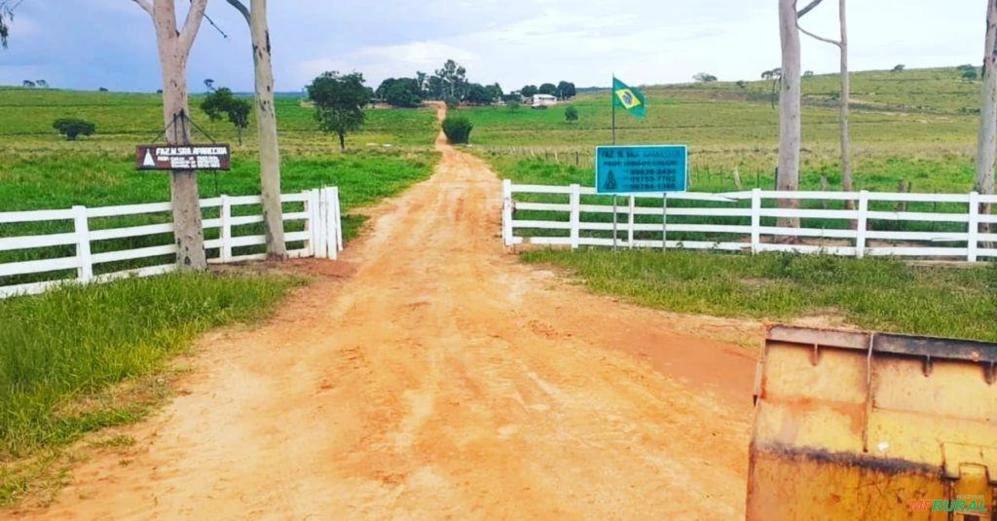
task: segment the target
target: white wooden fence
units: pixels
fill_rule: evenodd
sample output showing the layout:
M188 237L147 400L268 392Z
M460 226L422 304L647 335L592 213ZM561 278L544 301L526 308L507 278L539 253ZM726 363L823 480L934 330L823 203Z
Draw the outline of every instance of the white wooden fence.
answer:
M996 195L964 194L938 194L858 192L769 191L761 190L721 193L628 194L616 196L617 203L583 204L582 198L596 195L595 188L578 186L517 185L506 179L503 183L503 241L508 246L527 244L571 247L594 246L625 248L679 248L733 251L819 253L860 257L867 255L951 259L975 262L984 258L997 258L997 233L981 233L981 224L991 223L997 230L997 215L979 213L980 204L997 204ZM776 208L776 200L817 201L854 201L854 209ZM890 221L897 223L927 223L947 229L940 231L907 231L877 230L875 225ZM966 210L958 213L939 211L904 211L906 203L938 203L951 208L955 202L965 205ZM763 224L763 218L798 218L806 220L806 227L794 228ZM676 240L675 234L691 234L722 236L720 240ZM870 210L870 204L884 206L883 201L902 208L891 210ZM721 217L741 218L742 224L716 224ZM796 244L779 244L779 238L797 237ZM530 197L544 202L521 201L524 194L545 194ZM521 211L533 214L530 219L516 218ZM612 218L597 219L600 214L611 214ZM841 221L849 221L852 226L842 227ZM814 223L830 225L817 228Z
M75 255L4 263L0 256L0 299L14 295L40 293L55 285L73 281L81 283L98 283L131 276L151 276L176 270L176 262L95 275L95 267L107 263L174 255L178 252L175 244L93 253L91 247L93 242L174 233L172 222L113 228L91 229L91 219L171 213L173 207L169 202L121 206L89 208L77 205L70 209L9 212L0 213L0 225L20 223L72 222L72 232L25 236L0 236L0 252L27 251L60 246L75 246ZM291 257L336 258L343 247L341 216L338 188L331 187L281 195L283 203L302 203L303 211L283 213L284 222L304 222L304 231L285 232L286 243L303 243L305 247L288 252ZM223 196L199 201L202 209L218 208L218 218L203 219L204 230L219 229L219 238L204 241L206 250L219 250L208 262L221 263L263 259L265 254L233 255L233 249L266 244L264 235L233 235L234 227L264 222L262 215L233 215L233 207L261 204L261 196ZM76 277L3 286L3 277L63 271L75 269Z

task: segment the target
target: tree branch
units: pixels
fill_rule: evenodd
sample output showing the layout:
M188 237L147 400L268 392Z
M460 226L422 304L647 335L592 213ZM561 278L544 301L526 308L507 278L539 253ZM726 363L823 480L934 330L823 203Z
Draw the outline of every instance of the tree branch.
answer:
M153 6L150 0L131 0L138 5L144 10L151 16L154 16Z
M189 10L182 30L179 35L180 48L185 54L189 54L196 36L199 30L205 15L207 0L191 0L191 6Z
M249 9L239 0L227 0L228 3L243 15L247 23L251 25L251 15Z
M822 37L812 33L800 26L797 21L797 29L806 35L819 41L833 45L834 45L840 48L843 44L839 41Z
M812 0L809 4L802 9L797 12L797 19L801 18L819 5L823 0Z

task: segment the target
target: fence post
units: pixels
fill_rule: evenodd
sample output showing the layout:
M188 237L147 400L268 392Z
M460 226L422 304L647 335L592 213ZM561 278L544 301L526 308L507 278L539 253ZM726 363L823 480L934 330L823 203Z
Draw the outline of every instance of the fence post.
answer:
M315 202L316 242L316 257L324 259L328 258L328 250L327 246L328 232L326 228L326 221L325 217L327 201L326 200L326 194L324 189L315 189L313 192L313 198Z
M336 260L338 256L338 250L336 242L337 237L335 227L335 202L333 198L333 193L329 186L322 189L324 197L323 229L325 236L326 258Z
M662 252L667 251L667 221L668 199L668 192L664 192L663 197L662 216L663 220L662 227L663 239Z
M752 190L751 201L751 250L753 254L757 254L760 248L761 208L761 188L755 188Z
M306 216L305 225L305 230L308 234L303 255L305 257L313 257L315 254L314 243L314 234L313 208L310 190L306 190L301 192L304 199L303 205Z
M856 258L863 258L865 254L867 235L867 227L869 200L869 192L865 190L861 190L859 196L859 201L857 225L856 248Z
M629 197L628 226L628 248L631 249L633 248L634 235L634 222L635 202L635 198L632 194Z
M979 235L979 193L974 191L969 194L969 201L968 236L968 261L976 263L978 259Z
M571 191L570 196L570 222L571 226L570 237L572 250L580 247L580 185L573 183L570 187Z
M508 179L504 179L502 183L503 195L503 212L502 233L504 245L508 247L513 245L513 231L512 222L513 218L512 181Z
M229 196L225 195L221 195L220 218L220 244L219 255L221 262L226 263L231 261L232 257L232 246L231 241L232 237L231 220L231 205Z
M89 282L94 278L90 243L87 209L85 206L73 206L74 218L74 225L76 237L76 255L79 262L78 271L78 280L82 282Z
M333 209L332 218L335 234L335 238L334 259L338 258L338 252L344 251L343 233L341 215L341 204L339 194L338 186L330 187L330 196L333 203Z

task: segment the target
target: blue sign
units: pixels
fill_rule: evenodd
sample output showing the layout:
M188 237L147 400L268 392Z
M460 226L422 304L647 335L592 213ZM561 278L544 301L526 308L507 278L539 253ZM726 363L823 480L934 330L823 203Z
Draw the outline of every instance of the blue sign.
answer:
M598 193L682 192L687 190L687 145L655 145L653 146L601 146L596 148L596 185Z

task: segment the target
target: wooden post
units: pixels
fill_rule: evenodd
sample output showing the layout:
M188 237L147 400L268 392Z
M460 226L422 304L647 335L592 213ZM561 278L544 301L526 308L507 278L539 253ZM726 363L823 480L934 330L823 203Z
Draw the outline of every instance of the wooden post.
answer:
M314 207L311 192L307 190L302 192L305 199L304 204L304 213L306 214L307 218L305 222L305 229L308 233L308 238L306 243L304 257L317 257L315 247L315 232Z
M634 232L634 220L635 202L635 198L632 194L629 197L628 224L628 248L633 250Z
M89 230L87 212L87 208L83 206L73 206L74 218L74 225L76 236L76 256L79 262L77 273L78 280L82 282L89 282L94 278L90 242Z
M617 229L617 199L615 193L613 196L613 224L612 228L613 234L613 251L617 251L617 242L618 238Z
M571 226L570 237L572 250L580 247L580 185L573 183L570 187L571 191L570 196L570 220Z
M662 250L663 252L667 250L667 226L668 194L666 191L663 195L663 209L662 213L663 221L662 229L663 233L663 241Z
M856 244L856 254L857 258L863 258L865 254L867 235L867 227L869 200L869 192L863 189L860 193L858 213L859 212L858 218Z
M760 239L761 217L760 213L762 208L761 203L761 188L755 188L752 191L751 222L751 250L753 254L757 254L759 252L761 243Z
M502 181L503 191L503 239L505 246L509 247L513 246L513 203L512 182L508 178Z
M979 193L974 191L969 194L969 201L968 236L967 246L968 250L967 260L973 263L977 262L978 258L979 240L979 210L980 206L979 199Z
M338 252L344 250L344 246L342 220L342 215L341 204L339 195L338 186L335 186L330 188L331 197L334 205L333 224L335 230L336 242L335 254L334 259L338 258Z
M228 195L221 195L220 220L220 231L219 235L221 243L219 254L221 262L230 262L232 258L232 239L231 216L231 203Z
M327 204L325 191L322 189L317 189L313 191L313 199L315 203L316 243L316 257L321 258L328 258L328 248L327 244L329 235L329 231L326 227L326 221L325 217Z

